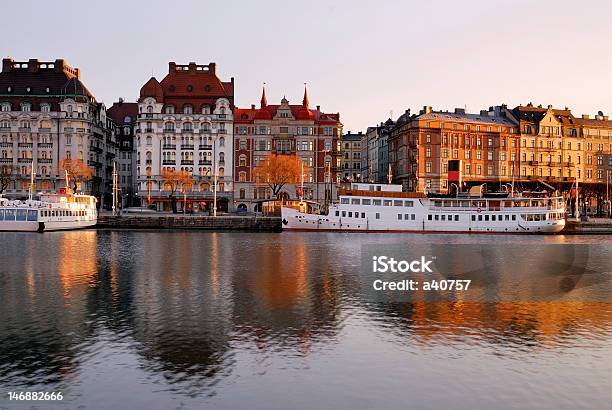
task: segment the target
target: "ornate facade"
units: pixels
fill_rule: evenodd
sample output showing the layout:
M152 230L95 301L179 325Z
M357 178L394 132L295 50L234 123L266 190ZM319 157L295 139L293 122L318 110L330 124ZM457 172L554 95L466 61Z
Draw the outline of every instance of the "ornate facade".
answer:
M250 109L236 108L234 115L234 178L235 184L234 201L237 209L248 211L259 211L261 202L271 198L270 188L256 183L253 177L253 169L271 153L297 155L304 164L304 198L316 201L323 202L329 197L335 197L335 183L340 181L341 158L339 145L342 132L339 113L323 113L318 105L314 110L310 108L306 88L302 104L291 105L287 99L283 98L279 105L268 105L264 89L262 95L259 109L252 105ZM287 184L283 189L283 196L294 200L297 196L296 184Z
M11 168L15 173L15 181L5 194L9 196L22 197L27 195L30 185L31 168L33 163L36 175L36 190L40 192L53 192L66 184L59 162L66 159L80 159L94 170L93 178L79 189L97 195L103 204L107 205L112 175L112 163L116 154L116 146L111 124L104 105L98 102L81 81L79 69L70 67L63 59L47 62L31 59L26 62L18 62L11 59L4 59L0 76L0 164L6 172Z
M213 184L215 173L217 177L217 210L224 211L230 210L233 191L233 130L234 80L223 82L217 76L215 63L200 65L193 63L182 66L170 61L168 73L161 82L152 77L140 90L136 136L138 194L146 203L154 205L159 210L170 210L170 188L162 176L164 170L184 170L192 176L193 183L183 185L178 193L180 208L186 204L187 210L197 212L211 212L213 201Z

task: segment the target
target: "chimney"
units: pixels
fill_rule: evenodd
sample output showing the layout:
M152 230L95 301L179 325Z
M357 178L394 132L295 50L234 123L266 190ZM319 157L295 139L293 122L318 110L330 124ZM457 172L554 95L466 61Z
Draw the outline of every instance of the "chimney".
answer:
M547 107L548 109L552 109L553 108L552 105L548 105Z
M480 110L480 115L483 116L488 116L489 112L486 110Z
M454 111L455 114L465 115L465 109L463 108L455 108Z
M64 71L65 64L65 60L63 59L56 59L54 63L54 71L56 72L60 72L60 73Z
M169 62L169 73L171 74L176 71L176 63L174 62Z
M582 117L582 119L589 119L589 115L587 114L583 114Z
M212 62L208 64L209 70L209 72L214 75L216 75L216 63Z
M10 58L4 58L2 61L2 72L10 72L12 68L12 63L13 65L14 60Z
M317 105L316 108L317 111L320 111L320 105Z
M251 104L251 109L255 109L255 104Z
M28 64L28 72L33 73L34 73L38 72L39 67L39 63L38 59L29 59Z
M423 113L428 114L426 113L431 113L432 111L432 107L430 106L424 106L423 109Z
M189 62L188 67L188 72L192 74L195 74L196 70L196 63L194 62Z

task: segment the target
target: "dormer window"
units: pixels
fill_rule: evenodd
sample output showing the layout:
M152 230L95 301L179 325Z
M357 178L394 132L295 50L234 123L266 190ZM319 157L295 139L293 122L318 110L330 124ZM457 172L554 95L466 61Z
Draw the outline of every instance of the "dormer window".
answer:
M174 106L170 105L168 106L166 106L165 111L166 114L174 114Z
M186 114L192 114L193 112L193 107L191 105L187 104L183 106L183 113Z
M11 107L10 103L6 102L1 104L1 111L3 112L7 112L11 111Z
M30 112L31 110L31 104L26 102L21 104L21 111L24 112Z
M47 113L50 112L50 105L45 103L44 103L42 104L41 105L41 112Z
M147 105L147 113L152 113L153 111L153 107L149 105L148 107Z
M202 105L202 114L210 114L210 107L208 105L204 105L203 107Z

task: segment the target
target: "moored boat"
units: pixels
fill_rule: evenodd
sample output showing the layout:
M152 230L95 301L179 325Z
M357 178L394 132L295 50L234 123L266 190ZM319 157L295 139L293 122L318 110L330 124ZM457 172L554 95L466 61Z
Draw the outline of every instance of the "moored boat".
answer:
M489 195L482 192L482 187L476 187L469 192L458 194L454 197L428 197L422 193L402 192L401 185L353 183L350 190L340 190L338 203L330 205L327 212L314 208L305 202L295 207L282 206L281 211L283 229L292 230L347 231L427 232L480 233L556 233L562 231L565 226L565 203L562 197L550 195L547 191L538 192L509 193Z

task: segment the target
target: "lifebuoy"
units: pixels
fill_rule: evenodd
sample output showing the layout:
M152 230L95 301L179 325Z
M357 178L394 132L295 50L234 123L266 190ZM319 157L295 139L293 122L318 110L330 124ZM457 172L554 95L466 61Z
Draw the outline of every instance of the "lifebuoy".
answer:
M477 210L478 213L481 213L482 211L483 210L479 207Z

